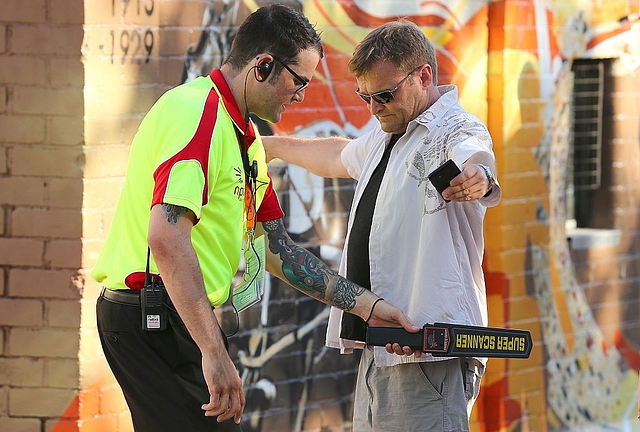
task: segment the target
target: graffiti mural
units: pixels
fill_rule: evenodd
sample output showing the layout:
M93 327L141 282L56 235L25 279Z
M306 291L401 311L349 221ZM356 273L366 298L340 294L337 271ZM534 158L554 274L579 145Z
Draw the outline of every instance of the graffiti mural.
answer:
M441 81L459 85L462 105L483 119L501 118L503 144L497 151L499 162L508 146L529 147L531 153L519 156L518 166L534 172L548 195L529 208L530 228L525 230L527 257L520 264L522 272L530 275L523 284L515 282L498 267L487 269L491 321L497 325L528 325L539 338L536 355L528 362L491 361L474 419L487 430L636 430L635 418L637 370L605 336L576 278L566 236L566 166L568 162L571 82L570 63L576 57L620 56L619 67L633 72L640 60L638 37L638 4L630 1L593 2L551 1L492 2L486 1L311 1L287 2L301 9L322 32L325 54L303 104L291 107L278 125L261 125L262 134L295 134L303 136L357 136L367 131L373 121L354 93L355 84L345 67L354 46L372 27L404 15L421 26L437 48ZM336 385L337 392L318 405L337 399L339 416L348 425L355 358L341 359L322 347L327 310L273 281L260 308L241 317L240 333L232 341L241 373L248 390L249 430L264 430L272 411L291 409L288 430L303 430L313 387L326 378L322 372L325 361L333 374L344 375ZM353 186L348 182L320 179L296 167L276 163L271 167L285 208L290 232L322 258L335 265L339 258ZM187 51L183 79L188 80L219 66L231 43L234 26L260 4L250 1L209 1L203 20L205 29L199 44ZM538 313L533 323L520 308L503 306L504 298L525 296ZM503 110L491 103L491 89L499 82L492 74L500 75ZM489 406L493 396L502 399L506 411L498 413ZM281 361L292 353L301 359L295 368ZM526 383L516 375L526 369L534 383ZM497 288L490 285L493 280L507 280ZM288 401L277 402L282 392L288 393ZM539 390L545 394L542 399L529 395ZM503 70L492 70L498 58ZM292 380L293 374L303 378L303 383Z
M568 166L571 161L573 65L575 59L610 59L610 81L629 83L618 94L638 88L640 69L640 0L290 0L282 2L302 10L321 32L325 52L302 103L289 107L278 125L270 125L255 119L262 134L356 137L368 131L375 121L355 92L356 82L345 67L356 44L376 25L404 16L418 24L437 48L440 84L457 84L462 106L488 123L495 145L504 202L487 213L485 263L490 325L530 329L535 346L529 360L491 359L472 418L473 431L640 431L637 412L640 359L639 241L620 238L620 244L603 250L575 251L567 241ZM237 315L230 305L215 309L226 333L230 334L230 351L245 386L247 405L242 425L244 431L349 431L358 354L344 355L323 346L329 308L270 278L262 302ZM274 161L270 167L284 210L288 230L293 238L336 269L340 258L354 188L353 181L318 178L299 168ZM96 22L87 25L83 55L118 69L118 85L130 85L123 77L132 70L160 68L163 39L161 9L174 2L112 0L98 6L84 2ZM210 0L198 3L198 42L175 49L184 59L181 78L184 83L219 66L227 54L239 23L266 0ZM87 367L79 394L49 429L55 432L70 430L131 431L130 418L118 387L105 370ZM603 152L612 167L631 166L613 178L640 182L639 109L637 99L629 102L633 109L628 125L615 126L626 132L635 128L635 141L622 161L613 162L612 148ZM640 232L640 215L604 208L616 228L624 227L627 233ZM83 355L99 351L96 336L83 329ZM640 207L639 192L623 196L628 208ZM624 264L616 267L610 257L613 252L623 256ZM0 421L8 405L0 403ZM160 74L141 75L151 82ZM611 102L604 111L614 110Z

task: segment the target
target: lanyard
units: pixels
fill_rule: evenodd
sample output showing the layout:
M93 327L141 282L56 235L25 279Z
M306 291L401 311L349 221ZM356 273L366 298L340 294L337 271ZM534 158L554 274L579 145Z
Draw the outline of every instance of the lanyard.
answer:
M243 278L244 282L238 287L233 289L233 304L235 308L239 312L260 301L264 291L265 269L265 245L264 236L255 239L256 211L256 190L258 169L256 160L249 164L248 147L244 135L236 128L245 175L245 186L244 203L246 219L246 243L244 248L245 266Z
M253 234L255 227L255 215L256 211L255 192L255 182L256 181L249 177L245 183L245 193L244 197L246 221L247 232Z
M257 171L257 162L255 161L251 164L249 163L248 148L245 137L236 126L236 132L245 174L245 188L244 201L246 220L247 233L249 242L253 242L253 235L255 230L256 202L255 198Z

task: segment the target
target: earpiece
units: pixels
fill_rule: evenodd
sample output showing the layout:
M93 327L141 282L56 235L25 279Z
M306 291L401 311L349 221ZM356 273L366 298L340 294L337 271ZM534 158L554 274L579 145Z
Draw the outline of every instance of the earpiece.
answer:
M266 80L270 73L272 69L272 62L264 62L256 66L257 72L258 70L258 75L255 79L259 82L263 82Z

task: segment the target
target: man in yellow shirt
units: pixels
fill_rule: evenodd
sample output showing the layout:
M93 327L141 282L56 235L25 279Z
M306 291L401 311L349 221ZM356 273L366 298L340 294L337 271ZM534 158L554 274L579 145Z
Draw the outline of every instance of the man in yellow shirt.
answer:
M418 331L401 311L370 292L342 278L307 251L293 243L284 229L281 209L267 171L264 150L255 125L248 120L250 111L267 122L278 122L287 105L304 100L304 92L323 53L319 35L304 16L284 5L269 5L256 10L239 28L226 61L211 74L174 88L162 96L145 117L132 144L125 183L104 248L91 276L105 286L97 304L98 330L106 358L125 395L136 431L238 431L245 403L241 380L225 348L227 342L212 309L228 300L232 278L238 267L244 237L248 240L248 250L254 250L261 234L266 236L267 249L264 260L257 252L251 265L267 270L307 295L357 315L377 326L401 326L410 331ZM143 315L140 304L146 304L147 292L157 313Z

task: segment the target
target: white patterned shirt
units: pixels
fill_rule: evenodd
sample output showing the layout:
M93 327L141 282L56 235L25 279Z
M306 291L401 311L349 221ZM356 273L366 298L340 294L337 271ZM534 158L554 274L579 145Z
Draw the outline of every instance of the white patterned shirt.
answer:
M453 85L438 86L441 96L433 105L408 124L407 131L395 144L379 191L372 221L369 250L372 292L402 309L417 326L437 322L484 326L488 325L485 284L482 265L484 247L483 220L487 208L498 204L501 195L495 191L500 187L497 183L489 197L462 203L452 202L446 203L427 178L428 174L447 160L452 158L459 167L476 152L483 151L493 154L491 137L485 125L476 117L468 113L459 105L457 87ZM377 125L372 131L350 142L342 152L341 158L350 175L358 181L348 223L348 240L356 208L368 181L392 136ZM339 339L342 310L332 307L325 345L341 349L344 354L364 346L364 342ZM376 366L389 366L409 362L443 360L427 354L419 358L388 354L383 347L375 347ZM347 243L341 256L340 275L346 275Z

